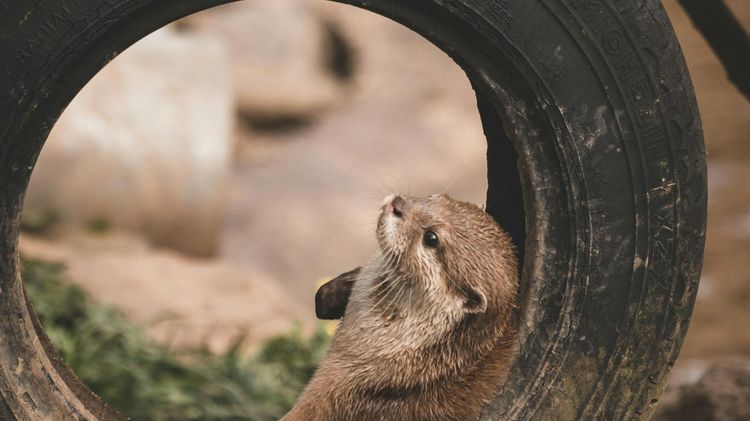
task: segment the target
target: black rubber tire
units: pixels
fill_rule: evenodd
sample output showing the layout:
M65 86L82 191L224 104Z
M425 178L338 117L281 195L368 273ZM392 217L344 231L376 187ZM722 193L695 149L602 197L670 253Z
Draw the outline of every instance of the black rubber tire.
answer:
M699 280L706 221L706 177L701 125L685 63L665 12L657 0L347 0L353 4L391 18L419 32L453 57L464 69L477 91L479 108L488 139L488 211L511 231L524 256L519 352L508 381L484 412L483 419L647 419L656 403L685 335ZM219 4L222 0L0 0L0 225L0 416L4 419L117 419L119 415L88 391L58 359L26 301L18 272L17 239L22 200L37 156L54 122L81 87L119 52L152 31L180 17Z

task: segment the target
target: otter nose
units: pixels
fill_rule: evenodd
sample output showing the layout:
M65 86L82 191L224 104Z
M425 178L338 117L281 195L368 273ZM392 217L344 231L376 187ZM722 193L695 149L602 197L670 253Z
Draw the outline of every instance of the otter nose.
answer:
M406 205L406 201L402 197L397 195L394 195L386 200L386 212L390 213L399 218L403 217L403 214L405 210Z

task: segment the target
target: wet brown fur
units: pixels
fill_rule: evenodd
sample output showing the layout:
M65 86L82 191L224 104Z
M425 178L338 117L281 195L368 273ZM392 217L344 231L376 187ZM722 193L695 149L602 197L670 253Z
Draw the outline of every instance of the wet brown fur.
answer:
M478 419L481 410L505 375L512 355L515 332L512 321L517 285L517 265L513 247L507 234L479 207L441 195L434 195L427 198L406 198L402 218L395 218L384 209L379 219L377 233L381 251L357 276L342 322L333 338L328 353L292 411L284 417L283 421L346 420L463 420ZM437 248L426 247L422 237L427 229L438 234L439 244Z

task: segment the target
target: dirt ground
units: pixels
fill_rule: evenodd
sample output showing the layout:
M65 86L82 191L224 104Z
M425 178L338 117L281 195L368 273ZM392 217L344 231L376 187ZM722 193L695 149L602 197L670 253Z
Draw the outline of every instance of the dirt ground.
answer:
M246 319L260 303L272 295L274 318L313 320L312 297L319 281L359 266L374 249L375 216L382 197L395 190L418 194L444 191L463 199L482 203L486 187L484 141L472 91L460 69L441 52L414 33L383 18L339 5L325 5L331 18L336 19L356 50L357 72L345 103L308 127L271 134L238 129L240 149L233 172L220 256L214 262L181 262L185 258L163 254L144 258L144 251L101 254L112 247L63 244L55 251L54 239L27 241L27 251L65 261L73 270L73 277L98 299L120 307L135 320L144 323L170 304L175 287L181 291L181 299L166 310L178 312L186 322L181 333L187 343L205 340L207 332L217 332L224 326L238 327L231 318ZM686 56L695 87L702 116L709 162L709 222L704 270L695 311L676 372L677 382L693 379L710 357L750 353L750 258L750 113L750 103L729 83L718 60L674 0L664 1ZM263 293L232 297L233 285L256 284L262 280L275 284ZM221 288L208 288L192 276L197 264L206 282L225 272L235 279ZM728 2L746 28L750 28L750 1L732 0ZM148 273L137 267L156 268ZM103 272L123 275L102 277ZM273 322L280 329L289 324Z

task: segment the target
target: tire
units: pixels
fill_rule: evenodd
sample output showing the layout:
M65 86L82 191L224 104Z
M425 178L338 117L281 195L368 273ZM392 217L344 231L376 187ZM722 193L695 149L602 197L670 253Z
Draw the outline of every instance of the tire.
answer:
M568 0L346 0L351 3L393 19L417 31L453 57L466 72L477 92L478 106L488 140L488 180L487 211L510 231L523 257L519 350L508 380L482 414L483 419L647 419L659 397L685 335L698 286L706 223L706 170L701 125L688 72L666 14L658 1ZM22 201L34 163L52 125L83 84L119 52L157 28L186 15L224 2L220 0L0 0L0 237L0 416L4 419L117 419L123 417L92 394L58 358L26 301L19 274L17 242Z

